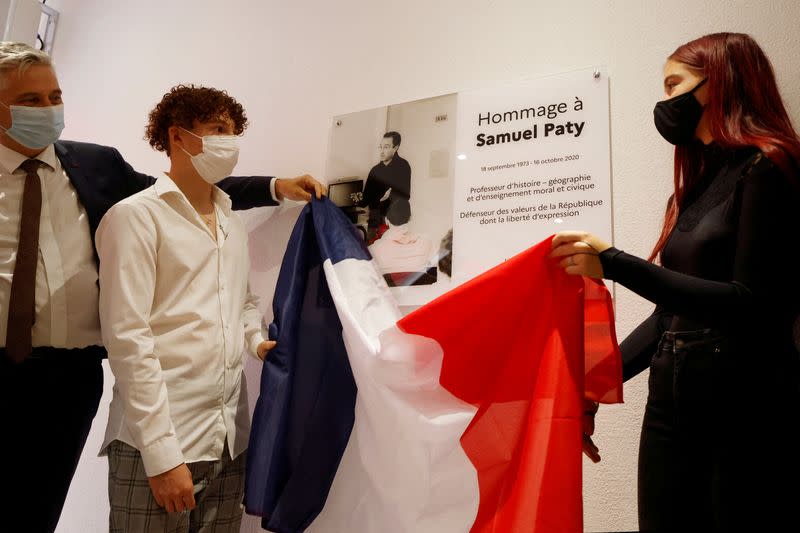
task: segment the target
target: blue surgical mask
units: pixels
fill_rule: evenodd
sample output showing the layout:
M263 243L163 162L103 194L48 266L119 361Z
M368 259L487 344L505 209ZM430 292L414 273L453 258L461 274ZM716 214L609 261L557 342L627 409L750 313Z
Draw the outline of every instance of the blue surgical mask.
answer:
M9 106L0 102L4 106L10 109L12 121L9 129L3 128L8 136L20 144L28 148L35 149L45 148L56 141L60 136L64 128L64 113L63 104L44 107L21 106L13 105Z

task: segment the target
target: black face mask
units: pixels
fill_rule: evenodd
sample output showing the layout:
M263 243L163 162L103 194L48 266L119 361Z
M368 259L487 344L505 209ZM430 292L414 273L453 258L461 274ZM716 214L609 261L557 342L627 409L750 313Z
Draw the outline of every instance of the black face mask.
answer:
M706 83L707 78L697 84L692 90L656 104L654 111L654 120L656 128L665 140L674 145L683 145L691 143L694 139L695 132L703 112L703 107L694 96L694 92Z

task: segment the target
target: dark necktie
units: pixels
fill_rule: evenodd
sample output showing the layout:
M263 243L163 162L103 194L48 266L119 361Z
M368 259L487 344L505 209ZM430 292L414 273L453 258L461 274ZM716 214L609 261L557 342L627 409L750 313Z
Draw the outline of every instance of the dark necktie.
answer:
M32 347L32 327L34 323L36 275L39 250L39 230L42 200L41 182L37 171L43 162L29 158L19 166L27 173L23 194L19 238L10 294L6 342L6 352L14 362L21 363L30 355Z

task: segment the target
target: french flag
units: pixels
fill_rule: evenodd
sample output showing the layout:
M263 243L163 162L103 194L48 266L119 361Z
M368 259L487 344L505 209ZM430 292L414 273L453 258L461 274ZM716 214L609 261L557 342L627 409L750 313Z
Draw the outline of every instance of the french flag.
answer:
M581 455L583 398L608 403L621 402L621 367L610 297L604 285L564 273L546 257L551 247L548 239L404 317L354 227L333 203L325 199L307 204L298 219L285 254L274 299L274 319L269 336L278 342L264 365L248 451L245 503L247 513L262 516L262 527L276 533L451 533L582 532Z

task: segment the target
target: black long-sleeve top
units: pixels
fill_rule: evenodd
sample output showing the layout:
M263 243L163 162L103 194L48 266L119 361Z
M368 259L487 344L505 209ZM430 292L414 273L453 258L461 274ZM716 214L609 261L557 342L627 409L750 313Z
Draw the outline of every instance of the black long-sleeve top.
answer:
M723 149L712 144L704 149L704 170L699 182L688 194L679 214L676 226L662 250L662 267L611 247L600 255L605 278L614 280L656 304L656 310L621 343L625 380L646 369L664 330L681 331L711 328L730 336L742 350L755 347L769 352L779 366L796 364L798 355L793 333L800 310L800 283L795 279L800 253L800 189L795 182L799 176L786 176L768 159L755 149Z
M360 207L377 207L381 199L385 194L387 190L391 189L389 200L390 205L398 200L409 200L411 188L411 169L408 162L396 153L388 164L379 161L370 171L363 190L363 196Z

